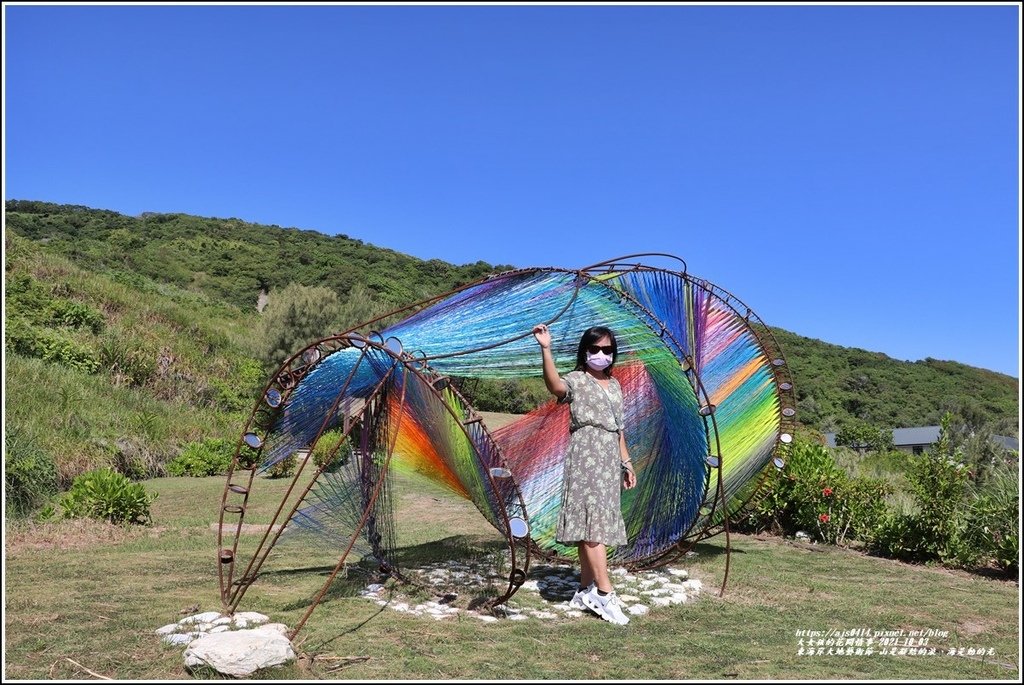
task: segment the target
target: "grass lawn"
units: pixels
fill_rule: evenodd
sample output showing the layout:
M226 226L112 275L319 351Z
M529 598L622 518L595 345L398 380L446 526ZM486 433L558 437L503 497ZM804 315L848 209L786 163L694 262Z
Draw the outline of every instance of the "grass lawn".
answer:
M1019 586L1016 582L886 560L836 548L800 546L779 538L735 535L725 597L716 596L725 570L724 535L697 546L698 555L677 564L705 584L697 602L653 609L622 628L593 618L483 622L467 615L441 621L399 613L355 595L364 581L356 576L342 582L314 612L298 638L300 663L269 673L268 677L294 679L924 679L1019 679ZM152 631L181 617L179 611L197 604L200 611L219 610L214 523L224 478L168 478L145 482L161 495L153 507L154 526L127 531L95 522L5 523L5 674L8 679L88 678L82 667L116 679L190 679L183 666L182 647L164 646ZM472 506L433 487L398 478L395 486L400 558L416 563L462 555L483 557L501 541ZM333 565L330 552L296 540L279 546L239 608L266 613L274 620L294 626ZM798 630L841 631L860 628L877 631L947 630L948 636L929 639L937 655L898 656L874 655L798 656ZM248 523L267 522L287 483L259 478ZM994 656L947 656L955 647L994 650Z

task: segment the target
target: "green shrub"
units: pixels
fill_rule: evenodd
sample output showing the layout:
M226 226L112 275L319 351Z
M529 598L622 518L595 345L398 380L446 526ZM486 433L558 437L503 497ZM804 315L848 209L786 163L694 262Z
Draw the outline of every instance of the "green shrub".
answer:
M330 472L348 463L351 456L351 444L347 435L339 447L338 443L342 440L342 430L335 429L326 432L320 437L310 455L316 467L321 468L330 457L330 462L323 470Z
M214 438L187 444L179 455L167 464L166 470L170 476L181 476L202 477L226 474L232 462L235 444L226 439Z
M796 441L784 471L773 471L766 486L768 493L741 524L740 528L752 531L769 529L778 534L794 535L798 530L815 532L819 540L843 546L852 540L868 541L885 513L885 497L889 492L889 486L881 480L863 477L852 478L836 464L831 451L822 445L804 441Z
M297 457L295 453L273 464L267 472L268 478L283 478L293 475L297 462Z
M113 375L116 381L120 381L132 386L143 386L156 374L156 354L129 340L116 333L110 332L100 340L98 358L99 366Z
M108 468L104 468L91 471L76 477L69 491L61 497L60 504L65 518L92 518L103 519L113 523L143 524L151 522L150 506L158 495L146 491L142 484L132 482L124 476Z
M53 325L75 328L87 328L97 335L103 330L105 322L101 313L86 305L68 300L54 300L49 307L49 318Z
M35 327L20 317L13 317L8 320L5 332L5 345L10 351L30 357L40 358L45 361L57 363L70 368L85 371L90 373L95 371L101 366L99 360L92 350L54 331Z
M969 495L967 504L957 517L953 534L947 548L947 559L959 566L970 567L983 566L993 563L1005 571L1014 571L1018 565L1019 542L1019 518L1018 514L1019 494L1017 473L1004 465L992 472L984 486Z
M6 451L4 456L5 476L5 499L7 510L16 515L25 515L43 504L57 491L57 468L51 456L37 445L34 439L23 431L15 427L8 426L5 431L6 435Z

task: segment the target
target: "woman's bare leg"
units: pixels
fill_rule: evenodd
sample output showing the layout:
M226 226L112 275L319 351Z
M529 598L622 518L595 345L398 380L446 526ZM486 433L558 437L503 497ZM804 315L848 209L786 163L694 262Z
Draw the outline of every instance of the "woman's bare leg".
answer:
M595 580L594 571L587 554L586 543L581 541L577 545L581 567L580 582L580 586L586 588Z
M596 584L598 589L604 592L610 592L612 587L608 573L607 566L606 548L603 543L589 542L580 543L581 549L581 560L585 557L592 574L592 579Z

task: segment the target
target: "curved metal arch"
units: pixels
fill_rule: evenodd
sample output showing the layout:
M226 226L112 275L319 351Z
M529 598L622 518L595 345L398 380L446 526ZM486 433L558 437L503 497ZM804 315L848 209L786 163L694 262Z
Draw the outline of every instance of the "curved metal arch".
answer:
M275 535L269 546L263 547L297 481L305 464L297 470L287 491L242 577L242 582L232 584L232 576L230 570L225 583L223 568L226 565L233 569L241 526L241 516L236 529L235 539L230 558L225 558L223 545L224 521L224 513L230 505L226 504L229 492L238 492L231 488L232 475L238 462L239 453L245 443L240 438L235 457L229 470L222 500L221 515L218 527L218 540L221 593L222 601L228 613L233 613L249 585L254 581L264 561L316 481L330 462L329 459L319 468L296 502ZM468 420L457 416L433 384L440 376L421 360L405 353L397 355L385 346L377 343L365 336L360 335L356 339L368 346L372 347L395 359L396 363L400 363L436 397L458 423L478 460L483 460L483 456L466 427ZM492 601L492 604L498 604L510 598L525 580L529 567L529 545L520 541L512 534L508 513L503 500L497 508L504 520L505 531L501 531L509 544L512 569L509 576L509 585L504 595ZM288 373L293 360L302 359L306 352L313 349L323 350L324 346L335 347L331 353L319 357L314 363L319 363L335 352L346 347L350 347L353 337L350 332L325 338L310 344L290 357L274 376L275 380ZM350 373L342 390L338 394L331 411L327 414L311 446L314 446L322 434L330 416L335 410L358 366L358 361ZM502 467L508 467L499 447L485 427L480 425L483 434ZM251 415L243 435L252 428L265 397L274 384L272 380L265 389ZM514 479L508 479L524 519L528 520L525 503ZM489 468L485 464L487 477L490 481L491 491L496 494L508 489L509 486L500 486L495 482ZM297 381L288 384L277 408L283 407L291 393L298 385ZM475 413L470 405L456 388L449 386L448 388L463 406ZM367 398L367 402L376 397L385 380L393 372L394 366L377 385ZM250 469L249 486L244 494L247 502L251 489L251 485L256 469L255 463ZM517 562L517 547L522 548L522 569ZM355 421L343 432L339 445L355 425ZM308 613L293 633L297 632L308 617ZM388 450L388 462L394 448ZM310 613L320 599L318 599L311 606ZM300 378L308 373L308 368L302 372ZM230 595L233 584L237 589ZM295 375L288 375L288 379L293 380ZM257 454L263 449L261 444ZM244 516L244 507L240 513ZM344 560L344 555L339 566Z
M672 274L682 278L716 297L732 310L739 316L739 313L732 302L736 302L745 307L741 301L730 293L707 281L695 278L686 273L686 265L685 261L675 256L661 253L640 253L633 255L629 255L602 262L580 269L573 270L556 267L535 267L520 269L513 269L489 275L463 285L437 296L425 299L419 302L399 308L353 327L344 332L316 342L308 346L288 359L265 387L260 400L250 417L246 427L246 433L251 428L261 410L263 401L269 391L276 383L286 392L279 403L278 408L286 404L286 398L297 385L300 380L314 367L333 352L330 352L326 355L321 354L310 363L295 364L296 360L300 360L305 352L329 342L336 340L353 333L363 339L369 340L369 338L355 332L359 329L365 329L365 327L399 313L426 306L427 304L439 301L449 296L493 279L514 274L533 273L545 271L549 272L553 271L574 273L587 276L588 280L595 280L615 292L621 300L628 298L635 305L645 312L651 319L661 325L661 333L659 337L663 337L667 330L663 323L640 303L624 291L613 288L607 283L589 272L602 266L606 267L604 273L608 273L614 270L624 274L630 270L641 271L660 271ZM239 493L244 490L244 499L241 512L244 517L244 506L248 499L252 481L255 473L255 466L249 469L249 487L239 487L231 482L231 477L238 462L239 452L243 449L244 441L241 437L236 446L236 452L229 472L222 502L221 518L218 530L218 553L221 562L224 562L222 540L224 521L225 505L229 492ZM637 263L624 270L615 269L622 261L630 258L647 255L654 256L664 256L676 259L682 263L684 267L682 272L655 267L651 267ZM725 531L727 535L727 553L728 551L728 518L730 513L728 504L725 500L722 482L721 468L724 457L721 453L719 434L716 421L713 412L710 416L710 427L708 423L708 417L705 417L705 427L710 443L710 433L714 432L719 459L716 495L721 495L725 517ZM767 352L766 345L762 337L754 327L749 325L750 316L753 315L757 323L761 325L766 334L771 338L774 350L784 360L780 347L768 327L748 308L744 319L748 328L761 347L765 357L771 359L772 355ZM699 374L691 357L689 361L689 368L686 376L696 393L703 395L705 404L710 404L710 399L699 378ZM699 540L708 538L723 531L708 533L709 525L712 520L712 514L705 518L705 525L696 537L686 538L677 543L677 548L682 549L685 543L687 549L691 548ZM480 350L469 350L456 353L429 358L420 351L422 358L415 361L425 368L429 368L428 361L433 358L438 358L463 354ZM551 321L557 320L571 305L578 294L580 286L577 282L575 291L567 304ZM480 348L481 350L499 346L527 336L530 332L495 344ZM495 453L504 461L499 449L481 422L481 427L489 441L495 448ZM780 426L791 423L790 418L795 425L795 418L780 415L780 422ZM780 369L772 365L777 388L781 390L779 381ZM681 354L685 357L685 349L672 337L670 331L669 336ZM671 562L668 560L648 559L658 566ZM527 564L530 549L537 549L531 538L527 547ZM474 445L474 451L479 459L480 455L472 439L467 432L467 440ZM268 423L272 423L276 412L264 412L270 415L266 417ZM222 600L225 596L223 577L223 568L221 569ZM242 585L243 589L256 578L245 574L248 583ZM520 503L525 513L525 506L522 501L521 492L516 488ZM294 486L299 474L298 473L285 497L286 500ZM513 593L518 586L514 588L510 577L510 591L505 598ZM472 406L459 394L460 401L467 407ZM705 470L705 493L707 490L707 483L709 471ZM638 317L653 330L655 329L642 317ZM678 558L685 550L674 554L673 559ZM789 390L792 390L793 384L789 376ZM235 543L232 553L237 549L237 531ZM779 450L779 440L777 437L775 450ZM296 506L302 501L306 493L302 494ZM719 497L716 497L711 500L717 505ZM764 480L765 474L762 472L760 481ZM790 368L786 362L786 374ZM780 402L780 414L784 404ZM241 527L241 517L238 524L239 531ZM726 577L728 573L728 558L727 560ZM433 389L433 385L428 383L428 387ZM319 432L314 441L319 440ZM671 553L675 550L670 549L666 554ZM526 578L525 573L519 582ZM794 394L792 392L788 395L792 398ZM261 544L266 541L266 534ZM234 603L236 605L240 595ZM231 562L233 568L233 555ZM692 372L693 378L689 378ZM723 580L723 592L725 584ZM406 368L410 368L407 363ZM793 407L795 411L795 401ZM314 481L319 474L314 477ZM681 355L677 354L677 358Z

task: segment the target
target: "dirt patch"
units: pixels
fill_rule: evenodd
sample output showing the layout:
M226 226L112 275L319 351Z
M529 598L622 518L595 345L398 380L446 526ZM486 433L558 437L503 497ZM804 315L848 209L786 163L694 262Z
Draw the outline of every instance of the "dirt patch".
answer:
M165 529L139 526L121 526L90 519L73 519L50 522L20 522L16 525L7 525L5 533L5 553L8 558L31 552L55 550L67 551L83 549L99 545L116 544L143 537L159 535Z

